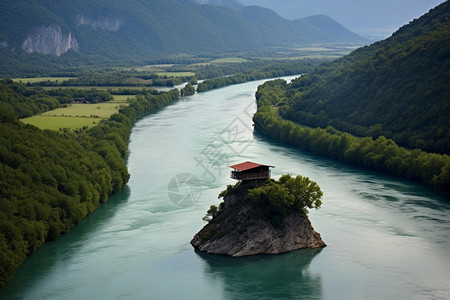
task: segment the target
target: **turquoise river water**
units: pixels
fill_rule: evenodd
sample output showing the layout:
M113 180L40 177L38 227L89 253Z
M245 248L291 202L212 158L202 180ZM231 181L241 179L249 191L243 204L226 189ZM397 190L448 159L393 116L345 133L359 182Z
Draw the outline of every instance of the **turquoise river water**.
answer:
M131 178L127 187L77 226L72 232L44 246L26 261L0 295L1 299L450 299L450 203L440 195L419 184L349 166L277 144L253 133L251 116L256 109L254 95L257 87L263 80L224 88L184 98L178 102L140 120L132 130L128 163ZM271 172L274 179L285 173L307 176L318 183L324 193L322 208L309 213L312 224L329 246L322 249L297 251L281 255L234 258L197 254L188 242L205 223L202 218L211 204L220 204L217 195L229 184L233 184L228 166L248 160L276 166Z

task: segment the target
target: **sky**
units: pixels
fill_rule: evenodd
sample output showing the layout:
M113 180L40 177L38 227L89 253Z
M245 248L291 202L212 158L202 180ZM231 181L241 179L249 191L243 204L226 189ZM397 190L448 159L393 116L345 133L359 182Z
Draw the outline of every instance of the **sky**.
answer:
M404 25L428 12L432 8L444 2L444 0L275 0L240 0L245 6L256 5L269 8L275 11L282 16L289 19L297 19L308 16L321 14L326 15L334 19L349 29L361 35L368 37L381 38L385 38L389 36L399 28Z

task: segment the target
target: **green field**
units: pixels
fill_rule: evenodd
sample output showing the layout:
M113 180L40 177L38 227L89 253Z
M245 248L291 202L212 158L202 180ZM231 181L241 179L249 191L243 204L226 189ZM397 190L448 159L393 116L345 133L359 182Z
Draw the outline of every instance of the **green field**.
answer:
M22 122L33 125L39 128L45 130L43 129L58 130L63 128L74 129L79 129L85 126L92 127L99 123L101 119L100 118L80 117L64 117L46 116L38 115L29 118L21 119Z
M93 116L101 118L109 118L113 113L117 112L122 104L115 102L106 102L108 103L88 104L72 104L67 107L63 108L59 108L54 110L42 113L41 116L64 117L68 116L71 117L91 117Z
M90 127L95 126L102 119L108 118L122 107L128 105L127 99L134 96L126 95L115 95L113 101L94 104L70 104L69 106L45 112L39 115L28 118L21 119L21 121L27 124L31 124L41 129L59 130L60 128L79 129L85 126Z
M41 82L47 81L56 82L61 82L65 80L74 79L76 79L76 77L40 77L38 78L14 78L13 81L17 82L26 83L30 82L31 84Z

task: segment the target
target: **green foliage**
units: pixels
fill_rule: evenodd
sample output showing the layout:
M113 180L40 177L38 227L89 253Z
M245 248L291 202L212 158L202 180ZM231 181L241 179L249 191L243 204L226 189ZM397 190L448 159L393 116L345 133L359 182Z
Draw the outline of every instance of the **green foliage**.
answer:
M321 199L323 194L319 186L307 177L299 176L293 177L290 175L282 175L278 181L271 179L261 182L255 185L243 182L235 185L227 185L227 189L221 192L218 197L219 199L231 194L239 199L234 205L240 206L250 204L255 208L255 214L263 216L271 221L274 225L278 225L288 213L294 212L306 215L309 209L319 209L322 203ZM222 215L225 204L223 201L218 207L212 205L203 219L204 220L210 222L214 218ZM232 221L233 218L231 210L226 212L227 218Z
M357 50L345 57L334 62L321 65L308 75L297 79L290 84L278 80L266 83L257 89L258 112L254 116L255 128L266 135L281 142L321 155L337 159L344 162L399 176L408 179L420 181L440 191L450 193L450 157L445 153L449 153L450 137L450 113L448 84L450 80L448 69L450 57L447 52L450 47L450 2L447 1L421 18L402 28L389 39ZM398 146L399 144L417 149L411 150ZM445 154L428 153L422 150L440 152Z
M132 126L137 119L162 107L179 98L178 90L162 93L147 91L141 94L126 107L106 120L102 120L98 125L87 130L57 132L48 130L43 131L33 126L19 122L15 113L27 105L33 108L31 99L38 94L59 102L39 89L31 88L9 82L1 82L0 87L3 92L0 99L0 259L0 289L12 278L13 274L23 261L45 242L53 240L66 233L85 217L91 213L102 203L106 202L109 196L119 191L127 184L129 177L124 158L128 150L127 144Z
M321 155L333 158L351 164L396 175L407 179L421 181L440 191L450 192L450 179L449 175L450 163L450 155L427 153L418 149L414 150L408 150L397 145L394 141L381 136L376 139L369 137L362 138L337 130L330 126L325 129L302 126L291 121L280 118L277 103L273 103L274 96L270 93L277 91L283 91L288 85L279 81L265 83L259 87L257 92L258 110L254 117L255 129L269 137L289 145ZM277 99L282 102L286 100L286 94L280 94Z
M48 91L48 95L56 98L61 103L72 103L73 100L78 100L87 101L91 103L98 103L110 101L114 99L112 95L107 91L96 89L82 89L67 88L63 89L52 89Z
M285 118L308 126L325 128L328 126L360 136L369 136L375 139L382 135L407 148L417 148L430 152L450 154L450 101L450 88L450 2L447 1L419 19L403 27L390 38L367 47L360 48L344 58L322 65L308 75L298 79L289 87L287 104L291 107L279 113Z
M221 192L218 196L219 199L224 197L229 194L235 190L235 186L231 185L227 185L227 189Z
M180 95L183 96L187 96L194 95L195 93L195 89L189 82L185 87L180 90Z
M39 88L30 89L25 87L25 85L19 83L15 83L10 80L0 80L0 95L1 103L17 113L20 118L28 117L38 113L59 107L59 102L54 98L49 96L43 89Z
M215 206L216 205L211 205L209 210L208 210L206 215L202 218L202 220L208 222L217 215L219 211L219 207Z
M307 177L299 176L293 177L289 175L284 175L277 181L273 180L269 180L263 185L256 188L250 189L244 199L244 201L249 201L260 207L264 207L265 215L278 224L286 214L293 210L301 214L308 214L308 208L312 208L319 209L322 203L321 200L323 193L318 185Z
M302 59L301 60L285 62L280 62L254 68L244 73L231 76L209 79L198 84L197 92L204 92L234 84L245 83L245 82L275 77L294 75L306 72L312 69L312 65L318 64L316 60Z

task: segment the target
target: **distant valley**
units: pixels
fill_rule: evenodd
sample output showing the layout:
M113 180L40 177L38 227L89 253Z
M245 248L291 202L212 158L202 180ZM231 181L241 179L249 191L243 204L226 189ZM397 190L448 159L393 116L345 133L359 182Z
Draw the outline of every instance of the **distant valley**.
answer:
M185 0L135 0L114 3L104 0L81 0L64 3L54 0L46 0L28 1L20 0L13 2L3 1L0 5L0 55L3 59L1 67L14 64L18 67L29 64L46 64L50 62L65 65L76 63L117 65L122 64L140 64L168 58L176 59L202 55L211 55L229 52L243 52L278 47L303 47L316 44L327 45L363 45L368 41L326 16L314 16L294 21L284 19L271 10L255 6L243 8L239 11L222 6L201 4ZM43 54L50 57L45 58L37 54Z

